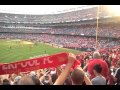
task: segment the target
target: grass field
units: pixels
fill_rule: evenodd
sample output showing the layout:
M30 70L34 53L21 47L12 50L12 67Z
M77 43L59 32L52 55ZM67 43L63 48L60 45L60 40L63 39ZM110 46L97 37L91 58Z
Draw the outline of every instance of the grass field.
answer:
M31 57L38 56L36 55L41 55L45 54L45 53L49 55L54 54L61 52L71 52L75 54L81 53L78 51L69 49L61 48L57 48L47 45L43 43L38 43L37 45L33 45L33 47L31 46L33 48L30 48L30 44L21 44L20 41L8 40L0 40L0 63L5 63L17 61L22 60L29 59ZM46 53L45 51L46 49Z

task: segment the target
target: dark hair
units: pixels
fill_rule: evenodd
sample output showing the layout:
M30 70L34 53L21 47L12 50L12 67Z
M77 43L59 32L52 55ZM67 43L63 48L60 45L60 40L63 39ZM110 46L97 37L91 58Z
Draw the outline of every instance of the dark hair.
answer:
M84 76L85 76L83 72L82 72L78 69L76 69L72 72L71 77L71 78L74 84L82 84L84 80Z
M45 77L45 80L49 80L49 76L47 74Z
M36 85L40 85L40 80L35 76L33 76L31 77L35 84Z
M57 78L57 74L52 74L51 76L53 84L54 82L55 84L55 82Z
M4 79L3 81L3 85L10 85L10 81L8 79Z
M47 82L43 81L42 83L45 85L51 85L50 82Z
M100 64L96 64L95 66L94 64L93 71L94 69L97 73L101 73L102 72L102 68Z

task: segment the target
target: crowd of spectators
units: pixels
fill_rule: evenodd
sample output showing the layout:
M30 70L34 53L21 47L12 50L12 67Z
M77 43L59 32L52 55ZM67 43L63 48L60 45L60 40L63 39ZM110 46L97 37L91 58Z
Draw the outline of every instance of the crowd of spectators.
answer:
M67 64L64 64L60 66L42 69L37 70L29 72L22 72L15 74L16 73L5 75L0 75L0 85L120 85L120 48L115 48L117 49L109 49L107 53L106 52L94 51L96 52L83 53L76 55L70 53L68 56L68 60ZM80 61L80 65L78 65L75 69L71 69L71 68L73 64L76 59Z
M95 48L96 42L95 38L91 37L84 37L78 36L74 36L68 35L70 36L64 35L60 35L44 34L24 34L8 33L2 33L1 35L0 33L0 38L3 39L9 38L10 39L15 39L30 40L40 42L51 43L59 45L62 45L63 47L74 48ZM98 41L99 43L99 47L102 48L109 48L120 45L120 41L119 40L103 39L100 38Z
M63 34L74 35L89 36L96 36L96 25L87 24L83 24L83 25L71 27L65 27L53 28L55 27L47 28L33 27L17 26L12 25L10 26L11 25L5 26L1 26L0 28L0 32L10 32L25 33L41 33L56 34ZM103 37L108 37L119 38L120 36L120 32L119 28L120 30L120 25L118 24L99 24L98 32L98 36Z

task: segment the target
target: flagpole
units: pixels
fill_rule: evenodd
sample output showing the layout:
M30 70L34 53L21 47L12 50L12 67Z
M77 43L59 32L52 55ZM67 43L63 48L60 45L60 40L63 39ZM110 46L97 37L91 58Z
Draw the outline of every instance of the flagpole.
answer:
M97 21L96 34L96 49L98 49L98 27L99 15L99 6L98 4L97 13Z

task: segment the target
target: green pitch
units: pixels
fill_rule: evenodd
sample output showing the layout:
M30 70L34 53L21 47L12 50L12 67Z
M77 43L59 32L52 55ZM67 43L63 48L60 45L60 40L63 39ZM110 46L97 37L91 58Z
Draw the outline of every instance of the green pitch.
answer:
M32 57L45 54L51 55L54 54L61 52L71 52L75 54L81 53L78 51L69 49L61 48L57 48L47 45L43 43L37 43L37 46L35 43L31 49L30 46L31 45L26 44L22 44L22 46L21 46L19 41L7 40L0 40L0 63L5 63L17 61L28 59L31 57Z

